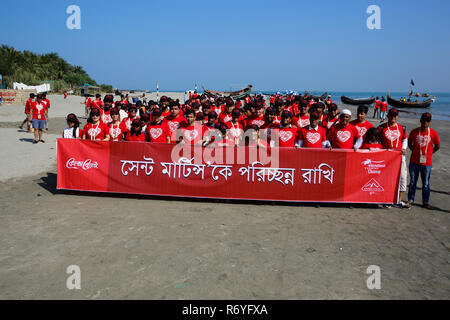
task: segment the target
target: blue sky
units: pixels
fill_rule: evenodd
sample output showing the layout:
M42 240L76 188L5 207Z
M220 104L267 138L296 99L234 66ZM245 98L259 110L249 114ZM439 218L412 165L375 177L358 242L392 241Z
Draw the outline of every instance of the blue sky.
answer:
M195 83L213 89L228 89L232 86L251 84L258 90L281 90L285 89L331 91L404 91L408 90L410 78L414 78L418 91L450 92L450 0L406 0L384 1L379 0L253 1L119 1L49 0L42 1L3 2L0 23L0 43L12 46L19 50L28 50L39 53L55 52L72 64L81 65L98 83L108 83L120 88L139 88L153 90L158 80L161 90L179 90L192 89ZM67 15L66 8L73 3L81 8L81 30L67 30L66 25ZM366 28L367 7L372 4L380 6L382 30L370 30Z

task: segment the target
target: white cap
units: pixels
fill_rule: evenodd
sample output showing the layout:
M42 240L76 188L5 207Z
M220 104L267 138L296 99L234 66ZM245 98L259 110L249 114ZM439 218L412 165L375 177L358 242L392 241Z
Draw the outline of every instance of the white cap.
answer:
M341 113L341 114L345 114L351 116L351 111L348 109L343 109Z

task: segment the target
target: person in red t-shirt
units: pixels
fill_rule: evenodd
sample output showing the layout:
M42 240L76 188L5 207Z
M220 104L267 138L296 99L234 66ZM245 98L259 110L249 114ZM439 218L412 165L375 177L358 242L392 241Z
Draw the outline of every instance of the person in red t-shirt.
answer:
M337 124L340 121L338 109L337 105L332 103L328 107L328 113L324 118L321 125L322 125L323 128L328 132L332 126Z
M379 119L380 117L380 113L379 113L381 105L381 100L380 102L379 97L376 97L375 101L374 102L374 109L373 118L375 119Z
M332 126L328 133L328 140L332 143L330 148L349 149L354 149L355 151L361 147L363 141L358 130L354 126L349 123L351 118L351 111L345 108L340 115L340 123Z
M187 124L187 123L186 119L182 116L180 114L180 108L179 103L178 103L174 101L170 103L170 116L165 117L164 122L167 127L168 125L168 135L166 141L168 143L176 143L177 141L176 133L178 129L182 126Z
M83 95L85 96L85 101L80 103L80 104L84 104L85 106L85 115L86 119L88 117L90 112L92 99L90 98L88 94Z
M182 143L191 144L191 145L200 144L201 146L202 140L202 126L196 123L195 118L195 111L191 109L187 109L185 113L186 123L182 124L177 133L177 138L180 138Z
M215 147L232 147L236 146L234 140L228 137L228 126L222 123L218 123L216 127L217 128L219 133L220 133L217 138L211 145Z
M112 108L110 112L110 117L111 115L112 120L108 127L108 132L110 136L110 141L122 141L124 137L124 135L128 130L125 124L125 123L120 121L120 113L118 108Z
M94 109L102 110L104 104L103 103L101 100L101 96L100 94L96 94L96 99L90 102L90 106L91 110Z
M288 110L284 110L281 115L281 123L279 128L273 130L272 137L274 138L270 141L271 147L294 147L298 145L299 134L299 130L297 126L292 125L292 115Z
M383 149L382 145L379 141L377 128L373 127L367 130L365 141L360 149L364 149L372 151L378 151Z
M359 105L357 111L357 119L354 120L349 123L351 124L357 128L364 141L365 137L365 136L368 130L374 126L368 121L366 119L369 108L365 105Z
M218 117L216 112L212 111L208 114L207 121L203 126L202 129L202 145L205 146L213 142L218 134L216 126Z
M140 119L134 119L132 122L130 131L127 134L124 141L145 142L146 136L145 138L145 133L142 132L141 123Z
M167 136L171 134L169 133L168 132L168 128L164 123L164 119L162 115L162 113L160 109L155 108L152 112L152 117L153 121L148 125L146 129L147 133L147 140L148 142L157 143L166 143L167 141Z
M259 126L259 127L263 126L265 122L264 111L262 104L256 104L251 116L247 118L246 125L246 129L247 129L252 125L254 124Z
M329 141L327 140L326 131L322 126L319 126L319 114L316 112L312 112L310 116L310 124L300 129L299 136L299 146L305 148L325 148L329 147Z
M419 173L420 173L422 181L422 197L423 207L427 209L433 209L429 203L430 195L430 179L432 167L432 155L440 149L440 140L436 131L430 128L432 117L430 113L423 113L420 120L422 126L411 131L408 141L408 146L412 151L410 160L409 169L411 179L408 194L408 203L410 204L414 202Z
M108 126L100 120L100 111L97 109L92 109L89 116L88 123L84 126L83 133L83 139L88 140L107 141L111 140L108 132Z
M122 121L125 125L126 129L126 131L129 131L131 128L131 124L134 119L139 119L139 117L137 115L137 110L136 106L132 105L131 105L128 110L128 117L122 120Z
M270 146L266 139L261 139L260 136L260 128L256 125L252 125L249 129L251 134L249 135L249 139L246 145L250 147L258 147L268 149Z
M219 116L219 122L226 124L227 122L231 121L232 117L231 114L233 110L235 107L232 100L227 100L224 112L221 112Z
M308 112L308 107L306 103L302 102L301 102L299 106L299 114L293 118L293 122L298 128L302 128L308 126L310 123L310 115Z
M233 140L236 146L238 146L241 142L244 132L244 128L242 124L239 120L241 116L240 110L236 108L232 110L231 115L231 121L225 123L227 126L229 130L228 134L229 138Z
M388 104L384 98L383 96L380 107L380 122L384 122L386 118L386 113L388 109Z
M43 102L42 95L38 94L37 99L31 105L32 120L32 124L34 131L35 141L34 139L33 144L37 144L39 141L44 143L45 142L42 138L43 131L46 122L48 111L46 107L46 103Z
M407 177L406 154L407 147L408 145L406 128L398 123L398 109L390 109L388 115L388 122L383 124L378 127L378 132L384 149L397 150L402 152L402 161L400 178L399 187L399 199L398 205L402 208L410 208L409 204L402 201L402 197L406 191L407 185Z
M25 107L25 111L26 117L25 119L19 127L21 129L23 129L24 124L27 123L27 129L29 133L31 130L31 122L32 118L31 113L31 106L35 98L35 94L34 93L30 93L29 98L26 103Z

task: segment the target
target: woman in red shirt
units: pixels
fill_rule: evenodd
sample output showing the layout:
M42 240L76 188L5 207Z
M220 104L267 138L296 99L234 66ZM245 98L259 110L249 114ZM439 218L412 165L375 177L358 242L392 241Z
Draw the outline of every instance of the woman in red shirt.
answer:
M130 131L128 133L126 136L125 141L132 141L141 142L145 142L145 134L142 132L141 123L139 119L134 119L132 122Z
M115 108L114 108L110 110L110 115L112 119L112 121L108 127L108 132L110 136L110 140L113 141L122 141L123 139L124 133L128 131L127 130L125 123L120 121L119 109Z
M83 132L83 139L87 140L108 141L110 140L110 136L108 132L108 126L102 122L100 118L100 109L91 109L90 116L87 123L84 127Z

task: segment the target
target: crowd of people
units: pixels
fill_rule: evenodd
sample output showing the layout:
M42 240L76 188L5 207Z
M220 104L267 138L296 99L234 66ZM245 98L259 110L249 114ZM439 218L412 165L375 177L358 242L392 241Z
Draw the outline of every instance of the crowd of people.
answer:
M102 100L99 93L92 99L86 95L84 103L86 108L87 122L83 127L76 115L72 113L67 116L68 127L62 132L62 138L70 138L106 141L134 141L154 143L183 143L206 146L255 146L263 148L274 147L319 148L340 149L397 150L402 152L402 161L399 188L401 200L407 189L407 178L406 151L409 146L412 152L409 168L411 179L407 202L399 201L399 206L409 208L414 199L418 175L421 175L423 186L423 205L429 209L430 179L433 153L439 150L440 144L438 133L430 128L431 114L425 112L420 119L421 127L412 131L408 139L406 127L398 123L399 113L395 108L389 110L385 101L376 99L375 111L380 110L381 122L386 116L388 121L376 127L366 119L370 107L365 105L359 106L354 120L349 109L340 110L330 97L322 101L318 98L306 95L272 95L267 101L262 95L248 96L237 99L200 95L194 91L183 104L164 95L157 101L138 101L133 104L124 96L114 102L114 95L105 95ZM48 117L49 102L43 95L37 95L34 102L32 95L26 107L27 118L23 121L31 123L35 133L35 143L42 141L42 131Z

